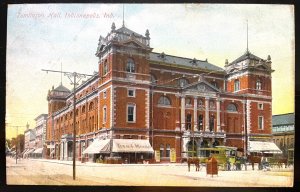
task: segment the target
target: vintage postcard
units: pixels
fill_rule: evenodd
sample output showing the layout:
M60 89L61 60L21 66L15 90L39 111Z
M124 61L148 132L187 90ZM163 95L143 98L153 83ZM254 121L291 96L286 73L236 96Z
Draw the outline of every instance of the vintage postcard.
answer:
M9 4L7 15L6 114L6 185L66 185L111 186L162 186L209 187L294 187L294 91L295 46L294 5L242 4L187 4Z

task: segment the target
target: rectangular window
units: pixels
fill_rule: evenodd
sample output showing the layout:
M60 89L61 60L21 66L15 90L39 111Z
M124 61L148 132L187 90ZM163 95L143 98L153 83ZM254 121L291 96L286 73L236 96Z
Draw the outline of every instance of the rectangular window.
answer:
M264 125L263 118L264 117L260 116L258 118L258 129L263 130L264 129Z
M263 110L263 103L258 103L258 108L259 110Z
M136 120L136 106L134 104L130 104L128 105L127 106L127 122L135 122Z
M107 108L105 107L103 107L103 123L106 123L107 117Z
M135 90L133 89L128 89L127 94L128 92L128 97L135 97Z
M234 83L234 91L239 91L240 89L240 81L239 80L235 80Z

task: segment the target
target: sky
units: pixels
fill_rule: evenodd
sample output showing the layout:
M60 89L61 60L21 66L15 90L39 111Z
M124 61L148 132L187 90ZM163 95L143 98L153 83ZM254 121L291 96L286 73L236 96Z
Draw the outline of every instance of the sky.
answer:
M150 44L154 52L163 52L167 54L190 58L196 58L202 60L208 59L208 62L220 67L224 67L226 58L230 62L242 55L246 51L247 33L247 19L248 21L248 39L250 52L265 60L269 54L272 59L272 67L275 71L272 75L272 95L273 99L272 114L294 113L294 88L295 48L294 9L293 5L269 5L201 4L124 4L124 19L126 27L144 36L147 28L150 33ZM68 78L57 73L46 73L41 69L61 70L66 71L90 74L98 70L98 59L95 55L100 35L105 36L110 32L112 22L116 23L116 28L121 28L123 19L123 4L16 4L8 6L7 25L6 102L6 138L16 137L16 129L12 126L25 126L18 129L19 133L24 133L27 121L31 128L35 127L36 123L34 119L41 114L47 114L48 110L47 95L49 89L59 86L60 82L71 90L72 86ZM90 17L75 17L85 15Z

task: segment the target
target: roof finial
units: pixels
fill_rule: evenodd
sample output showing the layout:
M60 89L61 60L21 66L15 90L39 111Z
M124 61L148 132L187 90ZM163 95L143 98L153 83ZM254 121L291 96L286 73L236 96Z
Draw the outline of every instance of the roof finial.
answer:
M124 16L124 3L123 5L123 22L122 27L125 27Z

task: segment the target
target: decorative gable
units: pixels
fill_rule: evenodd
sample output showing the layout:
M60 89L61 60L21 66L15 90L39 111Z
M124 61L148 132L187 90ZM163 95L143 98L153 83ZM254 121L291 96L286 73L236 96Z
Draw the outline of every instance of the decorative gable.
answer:
M149 47L148 47L137 40L133 38L127 40L123 42L122 43L122 44L128 47L136 49L149 49Z
M205 81L202 81L198 82L188 85L183 89L186 91L193 92L197 91L195 92L220 92L220 90L209 83Z

